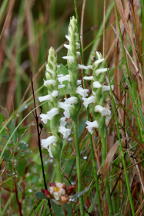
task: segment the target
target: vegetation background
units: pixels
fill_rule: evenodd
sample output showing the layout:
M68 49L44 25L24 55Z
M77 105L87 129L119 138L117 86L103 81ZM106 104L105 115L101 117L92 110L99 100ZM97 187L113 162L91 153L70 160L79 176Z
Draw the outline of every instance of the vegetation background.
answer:
M0 125L0 160L1 164L0 181L0 215L41 215L43 216L48 215L48 207L40 192L44 187L41 172L41 166L37 144L37 135L35 119L33 113L33 102L30 75L32 71L36 98L39 94L39 91L44 92L41 88L44 77L45 65L49 47L54 46L58 54L58 61L62 61L62 56L66 54L63 46L70 17L74 15L78 16L79 27L83 42L83 49L84 63L85 65L95 50L101 51L106 59L109 67L112 68L114 79L114 90L112 98L113 117L109 126L108 143L108 155L104 165L101 170L100 196L102 197L105 192L103 187L103 183L105 176L109 176L109 183L111 186L111 197L114 203L114 211L113 215L131 215L144 216L144 163L143 159L144 153L144 67L144 0L138 0L63 0L59 1L53 0L0 0ZM78 208L78 202L64 206L59 206L53 203L51 204L55 215L79 215ZM95 205L94 189L93 188L85 193L85 215L98 215ZM83 186L86 188L93 178L90 173L91 165L91 159L87 161L83 160L82 165ZM46 172L46 178L50 181L52 174L53 168L45 150L43 153ZM104 197L102 200L103 215L110 215L109 206ZM67 155L70 159L66 168L66 173L70 173L74 160L74 156ZM97 158L100 158L100 143L95 149ZM111 147L118 142L120 144L115 150ZM73 173L71 178L70 174L66 176L68 179L76 178ZM85 150L90 155L90 151L86 143Z

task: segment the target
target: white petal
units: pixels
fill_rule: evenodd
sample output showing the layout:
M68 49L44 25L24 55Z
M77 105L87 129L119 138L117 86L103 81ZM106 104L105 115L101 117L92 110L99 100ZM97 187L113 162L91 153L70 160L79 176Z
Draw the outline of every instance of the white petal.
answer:
M102 88L103 91L110 91L111 88L113 91L114 87L113 85L109 86L103 85Z
M80 56L80 52L78 51L76 52L77 56Z
M100 52L96 51L96 55L98 59L102 59L102 54Z
M68 35L65 35L66 38L69 42L70 38Z
M81 85L82 81L81 80L77 80L77 85Z
M49 136L48 138L44 139L41 140L41 145L42 147L47 149L49 153L50 157L54 158L53 157L51 147L53 146L51 145L56 145L57 139L55 136Z
M78 64L78 68L80 69L84 69L87 70L88 69L92 69L92 66L91 65L87 66L80 64Z
M67 128L63 126L60 126L59 128L59 132L62 134L64 139L68 139L68 138L71 134L71 129Z
M80 86L78 88L77 86L76 93L77 93L83 97L84 98L88 96L89 90L90 89L85 89Z
M47 101L51 100L52 98L52 96L51 95L48 95L44 96L38 97L38 99L40 102Z
M101 68L96 70L95 71L96 75L99 75L100 73L104 73L108 71L110 69L108 68Z
M96 66L105 60L104 59L104 58L100 59L99 59L94 62L95 67Z
M65 85L64 84L60 84L59 86L58 84L58 89L61 89L65 87Z
M57 97L58 96L58 92L59 91L56 90L52 91L51 96L53 97Z
M87 98L82 98L84 106L87 108L89 104L96 102L95 101L95 97L93 96L91 96Z
M70 45L66 44L64 44L64 46L66 49L70 49Z
M62 82L67 81L71 80L70 79L70 75L69 74L65 75L63 74L59 74L58 76L58 80L62 85Z
M83 79L86 80L93 80L93 76L84 76Z
M101 82L96 81L94 82L93 83L93 88L101 88L103 86L99 83Z
M64 109L64 110L68 108L70 105L71 107L71 105L64 102L59 102L59 108Z
M73 97L67 98L66 97L64 102L59 102L59 107L64 110L64 115L66 118L70 118L70 111L73 105L77 103L78 101L77 97L71 96Z
M95 112L97 112L101 113L102 116L111 116L111 111L107 108L104 107L100 105L96 105L95 108Z
M52 108L51 110L47 112L47 116L48 120L52 120L53 117L59 113L59 109L57 108Z
M66 118L67 117L64 117L60 118L60 126L64 126L65 127L67 123Z
M59 102L59 108L63 109L64 111L64 115L66 118L70 118L70 110L72 106L71 104L67 104L66 102Z
M63 114L65 114L63 115L67 118L70 118L70 111L71 105L69 109L65 109Z
M72 56L63 56L62 58L69 61L71 63L75 62L74 61L74 57Z
M55 136L49 136L48 138L44 139L41 140L41 146L44 148L48 148L49 146L50 145L54 143L56 143L57 139Z
M54 80L44 80L44 86L55 85L56 83L56 81Z
M47 114L40 114L40 118L43 123L46 124L48 120L48 118Z
M88 121L86 121L86 125L88 125L86 127L90 134L91 133L92 135L94 128L98 128L99 126L97 121L96 120L92 122Z
M78 100L77 97L73 96L72 97L66 98L65 99L65 103L73 105L71 104L77 104Z

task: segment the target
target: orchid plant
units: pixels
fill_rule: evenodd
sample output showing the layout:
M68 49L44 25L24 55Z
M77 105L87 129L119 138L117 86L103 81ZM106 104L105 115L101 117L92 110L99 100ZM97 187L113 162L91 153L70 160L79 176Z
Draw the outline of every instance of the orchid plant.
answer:
M80 64L81 60L80 45L80 37L79 37L77 20L74 16L70 20L68 31L68 35L66 35L67 43L63 45L67 50L67 55L62 57L67 61L66 66L57 63L57 56L56 52L52 46L49 50L48 59L46 66L44 85L47 90L47 94L38 98L40 102L44 102L47 107L47 113L40 114L40 118L43 124L47 125L49 135L45 138L41 138L41 146L49 151L49 157L53 159L53 166L55 174L54 182L49 184L49 189L45 192L46 196L52 199L59 204L67 203L72 200L73 192L74 187L65 185L64 176L61 166L61 155L63 148L67 145L74 145L76 153L77 186L77 192L82 193L81 168L80 164L81 156L78 131L79 125L79 121L81 113L85 113L83 116L85 124L84 130L87 130L87 135L95 136L95 130L101 136L106 130L107 127L111 118L111 112L108 99L109 93L113 88L109 81L107 74L110 70L105 66L105 60L99 51L95 53L95 59L91 65L86 65ZM81 215L84 215L83 197L79 196L80 206L80 211ZM105 159L105 154L102 153L102 163ZM62 69L64 67L66 72L64 74ZM104 145L102 151L106 152Z

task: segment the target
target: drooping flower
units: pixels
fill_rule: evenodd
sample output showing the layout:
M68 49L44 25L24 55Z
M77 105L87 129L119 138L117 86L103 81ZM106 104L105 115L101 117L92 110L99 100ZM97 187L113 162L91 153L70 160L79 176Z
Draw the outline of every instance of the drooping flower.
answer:
M93 84L93 88L101 88L102 86L99 81L94 81Z
M52 79L50 80L44 80L44 86L46 86L46 87L50 85L55 85L56 83L56 81Z
M60 124L59 131L63 136L63 138L67 140L71 134L71 129L64 127L66 126L61 126Z
M95 108L95 112L97 112L101 113L102 116L111 116L111 111L107 108L104 107L100 105L96 105Z
M80 69L89 70L87 69L92 69L92 65L88 65L88 66L80 64L78 64L78 68Z
M88 125L86 127L89 133L92 134L94 129L94 128L98 128L99 126L97 121L96 120L94 121L90 122L92 121L86 121L86 125Z
M98 68L100 69L96 69L95 72L96 75L100 75L99 74L107 72L109 69L110 68Z
M64 115L66 118L70 118L70 113L73 106L73 105L77 104L78 100L77 97L73 96L71 97L67 98L66 97L64 102L59 102L59 108L63 109L64 111Z
M86 80L93 80L93 76L84 76L83 79Z
M92 96L86 98L82 98L83 102L83 104L85 107L86 109L89 105L90 104L95 102L95 98L92 94Z
M89 90L90 89L85 89L80 86L78 86L76 90L76 94L77 93L82 97L84 98L88 96Z
M45 114L40 114L41 121L45 124L46 124L48 120L52 120L54 116L58 114L59 113L59 109L57 108L53 108Z
M44 96L38 97L38 100L41 102L48 101L52 99L52 96L50 95L46 95Z
M48 150L50 157L54 158L53 157L52 152L52 146L55 146L57 141L57 138L54 136L49 136L48 138L44 139L41 140L41 144L42 148L44 148Z

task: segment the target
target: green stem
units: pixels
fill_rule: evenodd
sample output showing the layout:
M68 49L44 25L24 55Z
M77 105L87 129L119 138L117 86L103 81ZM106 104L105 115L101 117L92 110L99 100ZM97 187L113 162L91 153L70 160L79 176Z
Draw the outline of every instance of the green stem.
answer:
M55 159L55 174L56 172L55 181L58 182L62 182L62 175L61 171L60 160L59 159Z
M100 128L99 133L101 138L102 150L102 167L104 163L106 158L107 152L107 148L106 133L106 129L104 125ZM106 197L108 203L109 209L109 215L113 216L113 208L110 192L110 187L108 179L108 175L105 180Z
M78 187L78 193L80 193L82 191L81 180L80 163L80 152L78 138L78 125L77 127L78 123L78 120L77 119L73 122L74 134L74 140L76 152L76 167L77 171ZM84 216L83 200L83 197L81 196L79 197L80 205L80 215L83 216Z
M95 182L96 193L98 205L99 215L102 216L102 212L101 203L100 194L99 185L97 171L97 166L95 158L94 149L93 144L92 137L90 134L90 144L91 150L92 160L93 170Z

